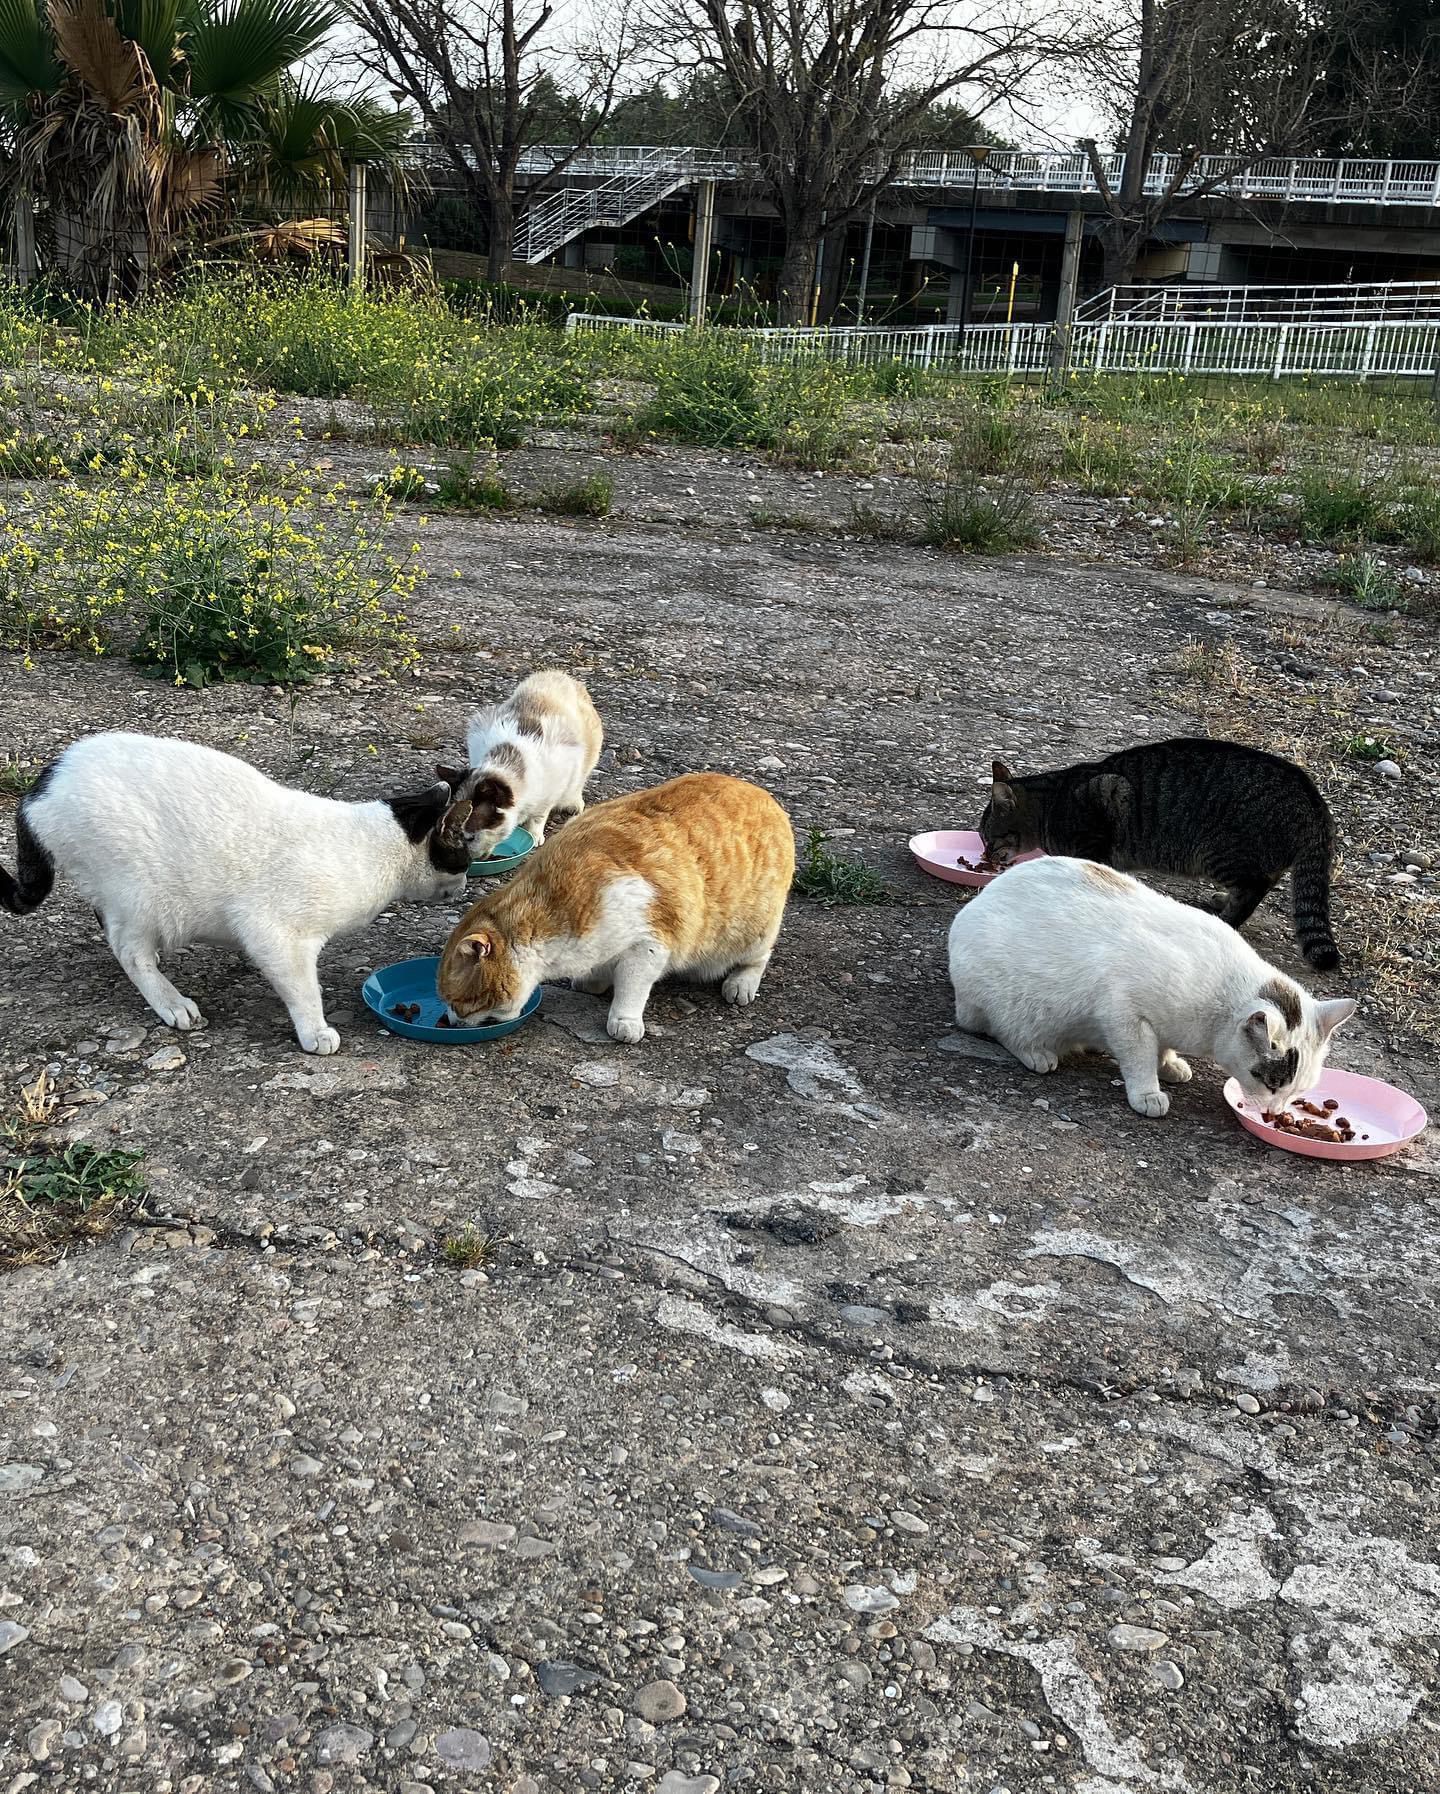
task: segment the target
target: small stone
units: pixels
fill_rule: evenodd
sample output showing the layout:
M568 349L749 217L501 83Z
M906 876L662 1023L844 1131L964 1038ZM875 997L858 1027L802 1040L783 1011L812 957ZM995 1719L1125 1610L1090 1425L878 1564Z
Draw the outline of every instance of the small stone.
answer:
M767 1387L760 1390L760 1397L764 1405L773 1412L779 1413L788 1410L791 1405L791 1398L784 1392L777 1388Z
M27 1628L13 1621L4 1620L0 1622L0 1654L1 1656L30 1636Z
M33 1760L42 1762L48 1760L62 1736L62 1725L56 1720L44 1720L33 1726L27 1734L27 1746Z
M659 1725L677 1719L686 1711L687 1703L685 1695L672 1681L660 1680L646 1685L636 1692L631 1709L643 1720L652 1725Z
M882 1586L854 1584L845 1588L843 1597L847 1606L856 1612L876 1613L889 1611L899 1606L899 1600L891 1590Z
M775 755L769 755L756 762L757 771L778 771L784 769L785 763Z
M788 1571L783 1567L776 1564L759 1568L753 1572L752 1580L758 1585L764 1587L777 1586L788 1579Z
M375 1735L365 1728L342 1722L326 1729L317 1739L317 1761L323 1765L335 1764L353 1766L371 1751L375 1742Z
M1386 758L1375 763L1375 770L1378 775L1390 781L1399 780L1402 776L1402 768L1394 760Z
M80 1704L88 1698L88 1688L73 1676L67 1675L60 1678L58 1689L61 1698L69 1704Z
M1157 1629L1125 1623L1121 1623L1111 1628L1106 1638L1113 1649L1129 1651L1154 1651L1168 1642L1168 1635Z
M1251 1394L1243 1392L1235 1397L1235 1405L1240 1411L1251 1415L1258 1414L1261 1410L1259 1401Z
M668 1129L662 1133L662 1146L665 1151L685 1156L693 1156L702 1150L702 1140L697 1136Z
M1409 849L1400 855L1402 863L1412 870L1427 871L1432 869L1434 863L1432 854L1421 850Z
M111 1699L99 1704L92 1715L90 1723L96 1732L105 1737L113 1737L118 1733L123 1722L123 1708L120 1701Z
M139 1027L117 1030L104 1044L104 1050L108 1055L116 1056L133 1051L141 1046L145 1038L147 1029Z
M253 1666L250 1662L240 1659L227 1661L221 1668L219 1678L223 1686L232 1686L247 1679L253 1672Z
M892 1511L889 1516L890 1521L897 1529L917 1536L928 1534L930 1530L929 1524L922 1519L907 1510L899 1509Z
M516 1538L517 1530L513 1524L477 1520L468 1522L461 1527L458 1536L459 1544L495 1548L508 1544Z
M704 1587L719 1590L729 1590L738 1587L743 1579L738 1571L718 1571L688 1563L686 1567L690 1577Z
M541 1663L536 1670L537 1679L543 1692L553 1698L559 1698L583 1692L601 1680L598 1674L571 1662L556 1661Z
M687 1775L678 1770L669 1770L656 1785L654 1794L718 1794L721 1784L719 1778L709 1773Z
M166 1072L178 1069L186 1063L186 1055L175 1045L166 1045L155 1052L143 1062L146 1069L157 1072Z
M435 1752L448 1767L459 1771L477 1773L484 1770L491 1760L492 1748L489 1739L481 1732L468 1728L454 1728L438 1735L435 1741Z
M1185 1686L1183 1673L1178 1665L1170 1659L1159 1659L1151 1665L1150 1674L1162 1687L1171 1692L1177 1692Z
M597 1088L607 1088L618 1084L620 1077L619 1069L612 1064L582 1062L571 1068L571 1076L575 1081Z
M302 1454L291 1461L289 1468L292 1475L299 1479L312 1479L323 1471L323 1463L310 1456Z

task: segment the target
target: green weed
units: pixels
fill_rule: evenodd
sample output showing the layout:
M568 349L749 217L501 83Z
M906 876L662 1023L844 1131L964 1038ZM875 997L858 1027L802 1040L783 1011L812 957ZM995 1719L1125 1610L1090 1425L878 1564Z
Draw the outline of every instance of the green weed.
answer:
M826 845L827 838L821 829L812 828L797 865L794 884L797 892L827 907L883 904L890 901L890 894L882 879L871 869L858 862L844 859L831 852Z

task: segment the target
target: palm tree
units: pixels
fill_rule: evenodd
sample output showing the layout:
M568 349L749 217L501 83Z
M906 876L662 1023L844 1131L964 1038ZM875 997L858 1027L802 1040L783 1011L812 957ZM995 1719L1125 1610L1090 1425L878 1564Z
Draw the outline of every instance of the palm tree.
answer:
M8 179L15 190L47 204L57 264L78 284L103 297L137 289L168 256L182 226L238 188L254 196L296 197L342 186L345 158L396 160L404 122L367 99L334 94L290 71L319 47L339 19L326 0L0 0L0 138L8 152Z

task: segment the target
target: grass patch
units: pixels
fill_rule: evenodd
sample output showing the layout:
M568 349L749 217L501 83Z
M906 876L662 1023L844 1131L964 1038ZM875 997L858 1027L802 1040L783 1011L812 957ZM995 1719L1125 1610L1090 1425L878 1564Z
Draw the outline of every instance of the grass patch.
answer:
M441 1250L447 1262L458 1269L486 1269L496 1263L504 1241L498 1233L483 1231L472 1224L468 1224L455 1234L445 1239Z
M1239 690L1242 685L1241 658L1230 643L1215 644L1196 639L1185 643L1177 656L1176 671L1184 679L1210 690L1230 689Z
M493 462L478 470L472 457L465 461L454 460L437 481L437 494L440 502L460 508L480 511L511 512L519 508L519 498L506 483Z
M811 829L797 866L794 883L796 891L826 907L885 904L890 901L890 893L878 874L859 862L845 859L829 851L825 834L820 829Z
M1395 528L1391 512L1392 495L1383 481L1363 471L1350 473L1317 464L1303 469L1296 482L1299 527L1305 540L1337 544L1394 539Z
M783 529L812 534L828 533L831 527L828 519L815 512L762 503L752 506L749 515L750 522L757 527Z
M601 518L609 514L613 497L613 481L605 473L596 473L577 481L544 483L540 486L533 501L537 509L556 515Z
M1405 609L1405 594L1398 580L1385 564L1369 553L1342 556L1330 574L1330 584L1362 609L1382 611Z
M1346 757L1363 763L1372 764L1389 757L1391 751L1389 745L1385 740L1366 733L1358 733L1342 738L1337 743L1338 748Z
M8 759L0 762L0 796L16 799L22 796L32 787L39 775L39 768L28 763Z
M918 539L928 546L963 552L1005 553L1033 545L1039 538L1039 517L1030 491L1017 483L1003 483L989 492L966 485L952 476L922 483L920 491L921 522Z
M914 518L864 501L852 501L850 527L852 534L884 542L913 545L920 540L920 530Z
M77 1241L101 1237L137 1207L146 1190L140 1167L144 1155L76 1142L61 1144L45 1137L57 1101L43 1070L35 1082L20 1089L18 1106L0 1132L0 1269L51 1260Z

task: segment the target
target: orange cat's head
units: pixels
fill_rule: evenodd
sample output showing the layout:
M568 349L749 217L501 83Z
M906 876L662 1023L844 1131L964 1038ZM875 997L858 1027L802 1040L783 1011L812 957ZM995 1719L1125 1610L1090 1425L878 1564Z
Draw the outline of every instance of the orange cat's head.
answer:
M467 917L456 927L441 956L437 982L439 995L457 1019L476 1022L487 1018L502 1021L516 1018L530 995L514 953L507 939L490 921Z

